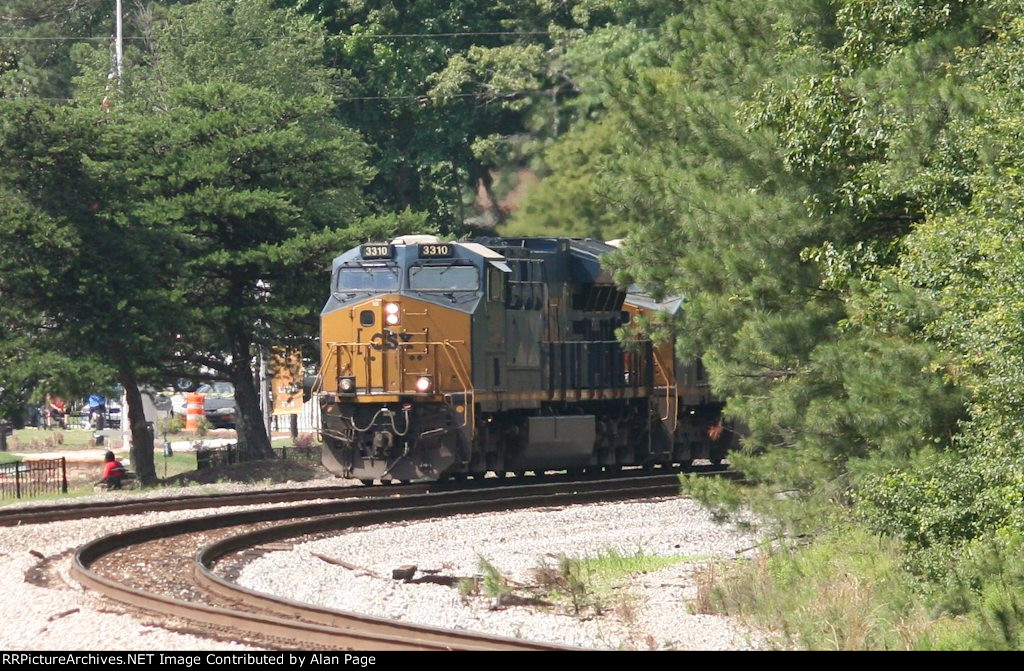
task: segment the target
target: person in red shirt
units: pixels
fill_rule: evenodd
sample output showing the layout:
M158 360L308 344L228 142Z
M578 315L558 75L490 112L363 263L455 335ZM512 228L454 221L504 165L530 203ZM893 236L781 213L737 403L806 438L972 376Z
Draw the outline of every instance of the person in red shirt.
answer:
M59 397L47 394L46 399L45 417L46 421L46 428L50 429L55 428L65 429L66 403Z
M124 478L126 474L126 470L122 464L116 458L112 451L107 451L104 458L105 464L103 476L99 484L104 485L109 489L120 489Z

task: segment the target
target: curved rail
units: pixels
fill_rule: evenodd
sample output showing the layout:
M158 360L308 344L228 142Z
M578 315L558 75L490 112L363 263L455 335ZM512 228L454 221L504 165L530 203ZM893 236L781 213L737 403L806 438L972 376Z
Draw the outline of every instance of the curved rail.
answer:
M116 600L152 611L176 615L218 627L229 627L262 636L270 636L304 645L365 649L552 649L560 646L493 637L471 632L446 630L314 607L259 593L232 584L212 572L217 561L228 554L269 541L389 521L421 519L450 514L493 511L517 508L673 495L678 493L678 479L674 474L595 481L531 485L405 496L380 500L352 500L264 510L244 511L155 525L107 536L82 546L76 553L71 571L79 582ZM197 555L196 577L204 587L244 606L248 612L195 603L138 590L97 573L91 567L104 556L139 543L208 530L296 518L309 518L301 521L252 531L222 540L202 549Z
M130 499L118 499L93 503L48 505L9 509L0 509L0 527L82 519L91 517L128 515L162 511L188 510L218 507L284 503L323 499L367 498L391 496L396 492L389 488L377 488L369 489L347 485L321 487L293 488L268 491ZM430 486L426 484L406 485L415 492L426 492Z
M164 511L193 510L207 508L301 502L321 499L367 499L464 489L467 483L434 481L392 486L367 487L340 484L320 487L291 488L253 492L107 500L99 502L74 504L70 503L13 508L0 508L0 527L84 519L100 516L119 516ZM508 481L497 478L487 478L470 483L474 489L509 486ZM679 472L702 473L712 471L718 473L718 467L695 466ZM631 470L620 473L597 474L591 477L627 477ZM543 478L561 478L569 476L550 474Z

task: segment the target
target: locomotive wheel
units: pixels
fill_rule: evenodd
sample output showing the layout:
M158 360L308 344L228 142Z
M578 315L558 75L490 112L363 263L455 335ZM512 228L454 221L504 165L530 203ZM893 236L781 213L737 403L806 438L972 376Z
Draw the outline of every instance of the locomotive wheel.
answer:
M375 480L371 479L360 479L361 484L365 486L373 486Z
M520 471L515 471L514 473L517 478L525 478L526 474L526 470L518 470Z

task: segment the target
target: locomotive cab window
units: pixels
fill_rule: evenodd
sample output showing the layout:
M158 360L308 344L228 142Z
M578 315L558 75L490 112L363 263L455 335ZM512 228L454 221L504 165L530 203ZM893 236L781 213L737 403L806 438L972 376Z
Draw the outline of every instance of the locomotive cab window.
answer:
M338 291L369 292L378 292L397 291L399 287L399 275L397 267L382 265L365 265L345 266L340 269L336 286Z
M467 265L449 265L424 265L414 266L409 269L409 288L413 290L438 291L475 291L479 289L479 271L475 266Z

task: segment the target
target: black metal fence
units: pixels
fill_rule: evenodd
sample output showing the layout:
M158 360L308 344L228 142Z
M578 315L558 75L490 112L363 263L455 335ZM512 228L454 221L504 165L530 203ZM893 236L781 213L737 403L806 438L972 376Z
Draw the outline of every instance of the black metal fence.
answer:
M196 451L197 470L219 467L247 461L234 444L213 448L201 448ZM321 457L321 447L317 444L306 446L288 446L272 448L277 458L298 461L319 461Z
M68 493L66 461L64 457L57 459L0 464L0 499L10 499L36 496L44 494Z
M236 445L227 445L222 447L197 449L196 454L197 466L197 470L203 470L216 467L220 467L240 462L240 455Z

